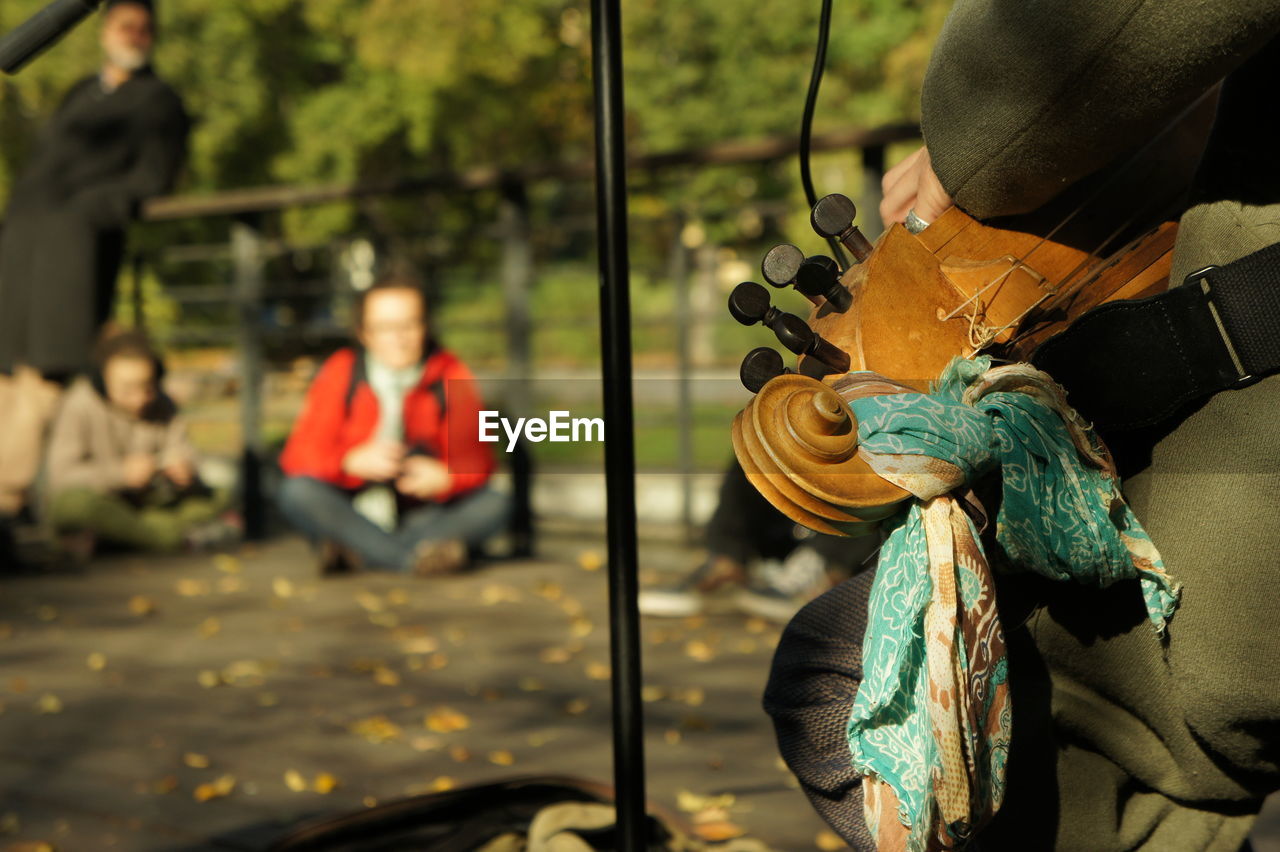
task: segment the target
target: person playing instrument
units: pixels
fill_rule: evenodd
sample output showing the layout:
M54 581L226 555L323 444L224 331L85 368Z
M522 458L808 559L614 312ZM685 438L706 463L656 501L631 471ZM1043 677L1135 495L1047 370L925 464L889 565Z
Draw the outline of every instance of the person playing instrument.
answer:
M1147 850L1154 852L1243 849L1264 798L1280 788L1280 634L1273 626L1280 530L1270 511L1280 494L1280 375L1210 397L1148 428L1106 436L1125 476L1123 493L1182 587L1181 601L1164 640L1154 641L1131 580L1100 590L1024 576L1003 576L999 586L1014 711L1003 807L974 840L982 850ZM1280 3L998 4L989 0L959 0L946 21L929 64L922 95L923 147L884 176L883 219L920 231L954 204L978 219L1031 212L1139 148L1206 92L1221 84L1217 113L1178 232L1170 285L1211 264L1224 265L1280 241L1280 165L1271 149L1280 121L1268 105L1280 58ZM877 848L863 821L862 787L849 762L845 723L862 674L861 645L872 577L869 571L803 609L783 636L766 697L784 755L821 814L857 849ZM1123 363L1097 381L1129 381Z
M478 415L483 407L470 371L453 353L439 345L431 332L424 292L414 276L395 271L358 295L354 312L358 347L340 349L325 362L312 384L279 462L287 478L279 491L279 505L288 520L320 545L322 574L363 568L428 575L461 571L473 553L502 528L510 511L510 499L487 484L497 464L490 448L479 440Z
M73 556L86 560L99 544L155 552L214 549L230 546L239 539L240 523L228 510L230 495L213 491L198 479L195 451L188 439L186 424L173 403L158 387L164 365L141 332L127 331L106 337L99 346L97 371L92 378L78 378L67 391L51 431L47 459L50 523L68 542Z

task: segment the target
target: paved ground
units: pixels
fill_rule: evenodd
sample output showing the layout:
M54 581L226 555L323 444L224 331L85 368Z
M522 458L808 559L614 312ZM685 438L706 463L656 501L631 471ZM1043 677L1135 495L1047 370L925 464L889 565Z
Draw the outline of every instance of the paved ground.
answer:
M411 793L525 773L570 773L605 780L611 778L604 573L597 564L601 546L549 541L539 561L501 563L473 576L427 581L371 576L320 581L301 542L283 539L237 557L121 558L97 562L83 575L8 579L0 587L0 829L3 844L45 840L57 850L259 849L283 828L311 815L344 812ZM759 698L778 629L763 622L722 614L707 619L645 623L646 710L649 787L651 797L674 809L680 792L734 795L728 819L778 850L812 849L823 827L779 762ZM644 550L645 565L682 570L690 555L657 544ZM327 795L313 791L323 772L338 783Z
M546 541L541 560L500 563L470 577L423 581L373 576L319 581L303 544L285 539L231 558L116 559L97 562L83 575L10 578L0 584L0 850L115 850L256 850L304 818L350 811L413 793L528 773L566 773L610 779L605 588L599 544L583 545L581 538ZM654 800L675 809L682 793L733 795L727 819L779 851L814 849L823 827L779 763L759 697L778 630L771 625L727 614L685 621L645 623L646 708L649 791ZM641 554L647 573L674 573L688 566L690 553L654 543ZM1280 851L1280 808L1271 808L1255 838L1256 852Z

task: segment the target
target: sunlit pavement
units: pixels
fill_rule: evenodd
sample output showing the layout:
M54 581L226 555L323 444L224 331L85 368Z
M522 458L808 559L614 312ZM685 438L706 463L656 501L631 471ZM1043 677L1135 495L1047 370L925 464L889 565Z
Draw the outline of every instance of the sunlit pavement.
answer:
M257 849L306 818L346 812L411 794L528 773L562 773L612 780L603 545L567 539L547 541L538 560L499 562L467 576L429 580L368 574L321 581L305 544L287 538L231 556L119 557L97 561L83 574L8 578L0 587L0 845L43 841L56 850ZM713 831L743 831L781 851L835 846L778 759L760 697L779 628L758 620L722 614L689 620L645 621L647 759L651 798L713 826ZM670 574L689 567L692 554L670 545L645 546L642 564ZM705 797L728 793L716 811Z

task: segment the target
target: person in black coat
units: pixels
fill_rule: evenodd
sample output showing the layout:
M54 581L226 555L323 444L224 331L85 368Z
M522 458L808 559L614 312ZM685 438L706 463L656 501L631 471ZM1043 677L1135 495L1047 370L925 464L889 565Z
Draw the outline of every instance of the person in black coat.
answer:
M0 370L8 372L23 364L50 378L59 378L87 369L97 333L110 314L124 245L124 230L145 198L169 192L184 160L189 123L180 96L151 71L149 60L153 39L153 10L146 0L114 0L103 13L101 41L106 60L101 71L73 85L40 138L33 157L14 184L0 237Z
M149 0L109 0L102 19L101 42L105 60L101 71L73 85L39 139L34 156L13 185L0 234L0 434L6 438L0 444L0 566L16 560L5 544L5 529L21 511L38 467L45 428L57 405L60 389L74 374L89 370L93 346L110 314L123 253L125 229L145 198L169 192L185 159L189 121L180 97L154 74L149 65L154 36L153 10Z

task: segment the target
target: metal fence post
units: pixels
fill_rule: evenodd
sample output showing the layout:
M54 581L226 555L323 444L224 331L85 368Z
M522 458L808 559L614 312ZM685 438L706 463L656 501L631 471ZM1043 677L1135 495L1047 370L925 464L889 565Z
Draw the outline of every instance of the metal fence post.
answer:
M262 467L265 451L262 433L263 409L262 403L264 370L261 319L265 258L258 223L246 217L232 223L230 236L234 275L234 295L239 323L238 337L241 365L241 382L240 386L242 447L240 477L241 507L244 518L246 539L260 540L265 535L265 502L262 486Z
M684 243L684 217L678 214L674 223L674 234L671 245L668 273L674 283L674 292L677 344L677 403L678 463L681 479L681 518L683 533L687 543L692 543L695 533L692 513L694 455L693 436L694 424L691 388L691 303L689 283L689 252Z

